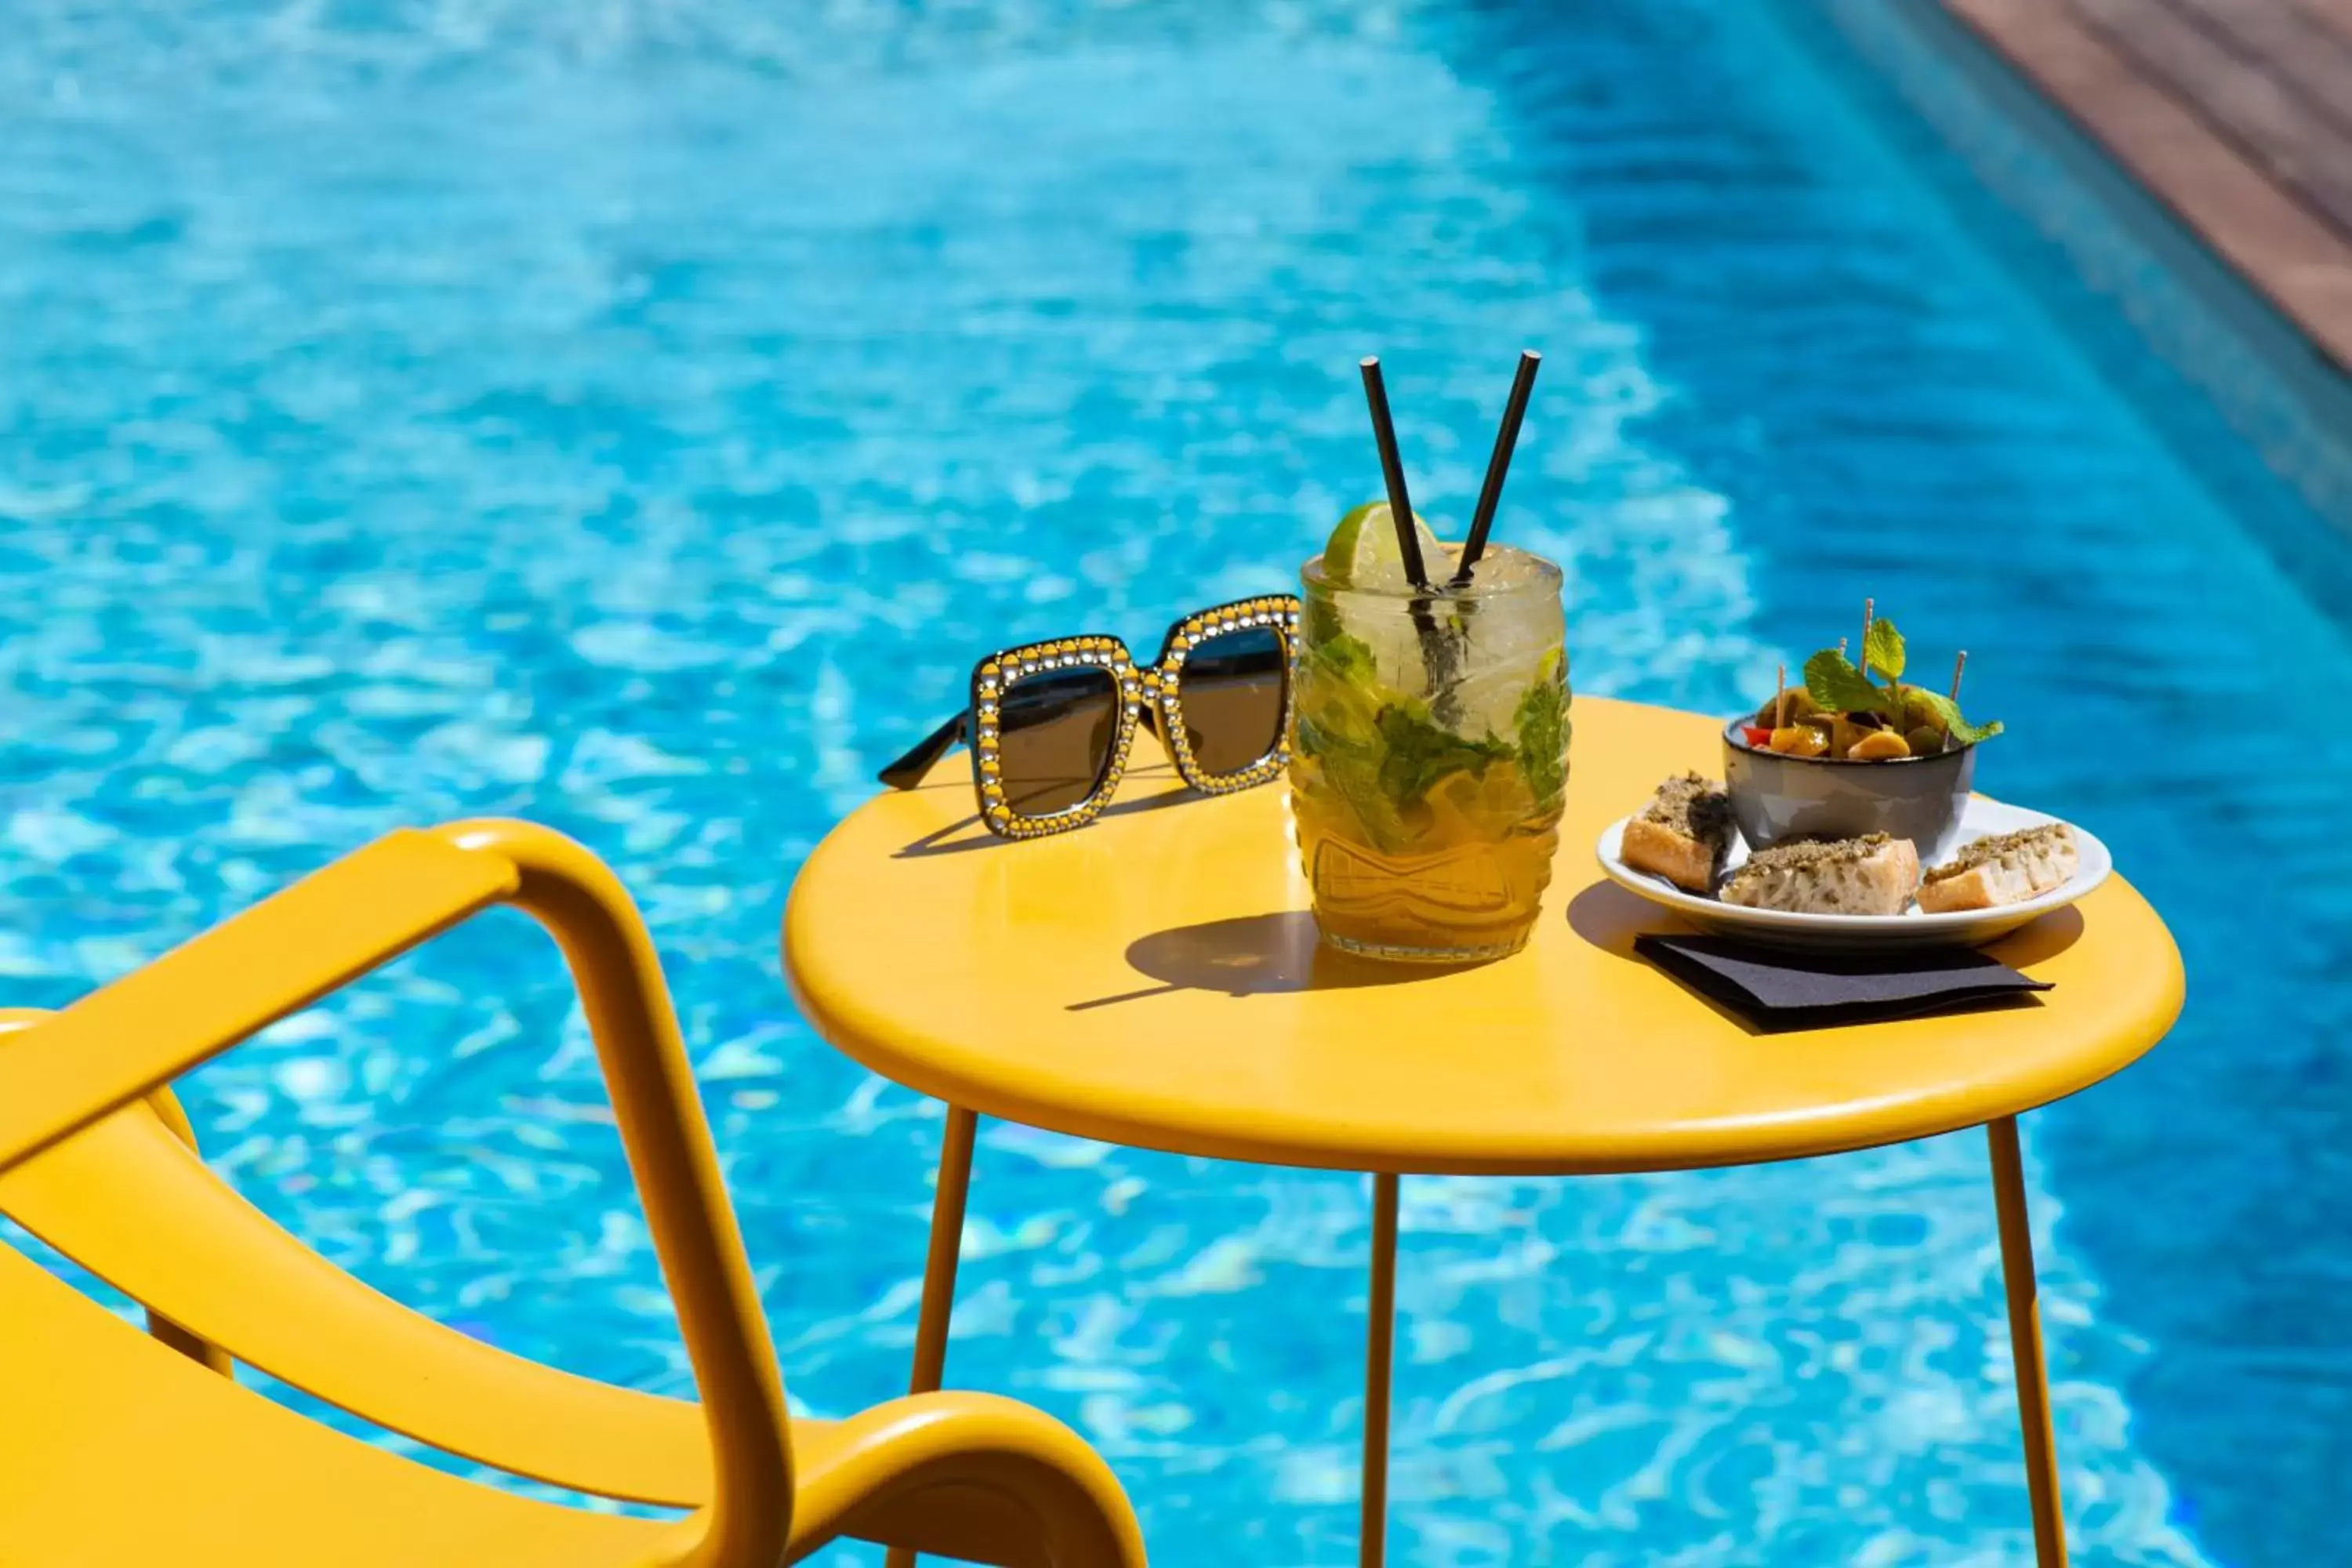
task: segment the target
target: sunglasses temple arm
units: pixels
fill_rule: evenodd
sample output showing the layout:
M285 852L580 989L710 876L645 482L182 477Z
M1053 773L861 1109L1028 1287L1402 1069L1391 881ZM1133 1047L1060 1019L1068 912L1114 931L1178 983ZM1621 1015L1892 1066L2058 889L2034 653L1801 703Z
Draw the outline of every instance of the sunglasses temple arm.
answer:
M878 776L880 783L894 789L906 790L917 787L933 765L964 737L967 714L959 711L898 759L882 769Z

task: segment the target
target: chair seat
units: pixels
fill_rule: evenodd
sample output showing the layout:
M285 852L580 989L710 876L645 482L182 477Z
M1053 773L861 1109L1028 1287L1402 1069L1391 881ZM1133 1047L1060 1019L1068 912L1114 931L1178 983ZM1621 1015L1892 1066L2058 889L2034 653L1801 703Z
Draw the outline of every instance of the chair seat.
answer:
M516 1496L432 1469L300 1416L167 1349L4 1244L0 1247L0 1557L26 1568L113 1568L149 1563L201 1568L213 1564L416 1568L420 1564L494 1563L505 1568L593 1568L676 1556L677 1535L691 1522L615 1517Z

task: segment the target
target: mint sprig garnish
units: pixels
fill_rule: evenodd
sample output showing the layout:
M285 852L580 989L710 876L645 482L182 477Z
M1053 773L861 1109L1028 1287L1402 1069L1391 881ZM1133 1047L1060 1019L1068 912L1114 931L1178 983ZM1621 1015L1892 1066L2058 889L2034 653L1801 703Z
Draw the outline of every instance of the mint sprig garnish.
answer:
M1519 764L1537 800L1548 803L1558 797L1566 784L1563 730L1566 720L1567 694L1562 676L1561 656L1556 652L1547 655L1537 680L1527 689L1516 708L1513 720Z
M1906 705L1926 708L1933 713L1937 725L1964 743L1977 742L2003 732L2004 725L1999 721L1990 721L1981 725L1972 724L1963 718L1957 704L1943 694L1911 687L1905 693Z
M1805 690L1821 708L1838 712L1868 711L1885 719L1899 733L1914 727L1912 719L1924 711L1929 723L1963 743L1975 743L2004 731L1998 720L1977 725L1966 720L1954 700L1917 686L1896 686L1906 668L1906 647L1900 633L1889 619L1879 617L1872 620L1864 652L1869 674L1835 647L1812 654L1804 666ZM1884 677L1889 684L1882 685L1870 679L1870 672Z
M1825 710L1841 712L1864 710L1891 713L1892 694L1872 684L1839 649L1828 648L1813 654L1804 664L1805 689L1817 705Z

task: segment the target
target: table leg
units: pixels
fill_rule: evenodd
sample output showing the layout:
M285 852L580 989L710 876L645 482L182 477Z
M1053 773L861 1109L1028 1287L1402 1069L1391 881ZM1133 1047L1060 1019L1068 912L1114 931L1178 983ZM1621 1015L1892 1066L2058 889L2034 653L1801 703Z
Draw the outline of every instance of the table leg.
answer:
M930 1393L941 1387L976 1129L976 1113L970 1110L950 1104L944 1131L909 1384L910 1394ZM913 1568L918 1555L909 1548L893 1547L887 1555L887 1568Z
M2013 1116L1987 1123L2013 1358L2034 1531L2036 1568L2066 1568L2066 1554L2029 1220L2017 1124Z
M1360 1544L1361 1568L1380 1568L1383 1561L1389 1438L1390 1399L1394 1322L1394 1290L1400 1178L1391 1173L1373 1175L1373 1232L1369 1304Z

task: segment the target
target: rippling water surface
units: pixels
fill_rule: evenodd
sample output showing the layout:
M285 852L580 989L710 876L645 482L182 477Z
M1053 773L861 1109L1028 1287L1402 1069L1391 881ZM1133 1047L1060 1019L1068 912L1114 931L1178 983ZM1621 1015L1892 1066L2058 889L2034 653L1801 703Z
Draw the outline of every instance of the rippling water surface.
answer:
M2178 804L2280 843L2319 820L2340 741L2250 741L2271 783L2206 745L2147 746L2197 703L2352 673L2343 637L2273 564L2259 526L2293 507L2158 374L2159 423L2055 317L2087 313L1926 146L1741 6L1207 5L1179 8L433 0L82 6L27 0L0 48L0 965L13 1001L58 1004L393 824L500 812L551 821L611 858L640 898L668 963L797 1405L835 1414L898 1392L910 1345L940 1110L835 1057L794 1017L778 974L775 926L794 866L991 646L1092 626L1146 639L1182 609L1282 584L1342 509L1378 488L1352 362L1382 353L1428 509L1463 513L1517 347L1548 352L1504 529L1567 564L1579 688L1722 708L1874 594L1925 647L1969 640L1977 702L2011 722L1987 787L2083 816L2178 923L2199 989L2188 1025L2150 1067L2031 1128L2056 1405L2080 1563L2324 1561L2330 1522L2263 1480L2340 1468L2347 1374L2307 1319L2341 1277L2310 1209L2243 1197L2347 1177L2323 976L2342 960L2341 882L2218 910L2176 829ZM1416 1563L2009 1563L2030 1552L1982 1144L1967 1137L1776 1169L1576 1183L1417 1180L1405 1184L1392 1540ZM1164 1563L1352 1561L1367 1194L1350 1178L1226 1166L984 1128L950 1377L1026 1395L1076 1422L1114 1458ZM551 948L494 916L195 1076L187 1097L212 1156L257 1202L372 1282L491 1342L583 1372L682 1394L689 1383L587 1042ZM2252 1173L2246 1143L2292 1098L2302 1134ZM2284 1331L2310 1342L2294 1365L2250 1364L2239 1347ZM2296 1419L2248 1445L2270 1398Z

